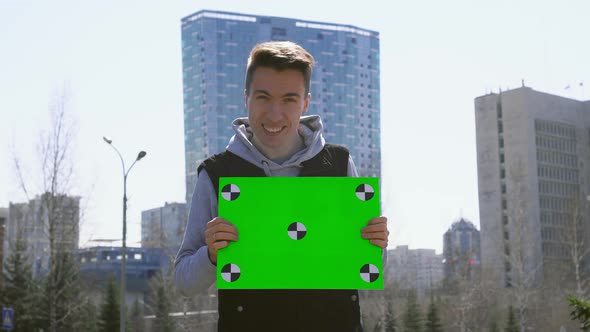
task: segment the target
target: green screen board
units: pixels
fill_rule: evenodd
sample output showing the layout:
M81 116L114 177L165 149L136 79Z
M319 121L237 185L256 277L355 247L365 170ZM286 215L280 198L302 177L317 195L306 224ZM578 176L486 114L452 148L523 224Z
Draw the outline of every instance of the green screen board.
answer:
M234 224L238 230L239 240L218 252L217 273L217 288L222 289L383 289L382 260L382 249L361 238L361 229L366 226L369 220L380 215L380 198L377 178L325 177L231 177L219 179L219 216Z

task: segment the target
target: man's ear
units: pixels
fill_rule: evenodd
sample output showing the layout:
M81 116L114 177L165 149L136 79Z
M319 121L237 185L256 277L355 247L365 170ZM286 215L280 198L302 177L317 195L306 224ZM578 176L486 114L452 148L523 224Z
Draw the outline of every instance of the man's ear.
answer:
M244 89L244 98L246 111L248 108L248 101L249 97L246 89Z
M304 101L304 108L303 113L306 113L308 109L311 97L311 93L308 93Z

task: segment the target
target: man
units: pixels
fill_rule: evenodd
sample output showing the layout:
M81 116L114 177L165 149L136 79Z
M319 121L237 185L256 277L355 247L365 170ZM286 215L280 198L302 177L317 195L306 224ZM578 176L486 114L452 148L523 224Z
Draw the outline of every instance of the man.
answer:
M248 60L245 87L245 102L249 117L233 120L235 135L231 138L226 151L207 159L199 166L198 179L192 199L188 222L183 242L175 262L175 283L184 294L189 295L204 291L215 282L218 251L239 240L239 232L231 222L217 216L218 179L222 176L358 176L354 163L345 148L325 143L322 133L322 123L319 116L302 116L308 110L310 99L310 83L314 58L305 50L293 42L269 42L255 45ZM357 290L219 290L218 331L362 331ZM361 230L358 235L385 250L388 240L387 219L382 216L368 221L368 225ZM326 246L337 245L338 238L332 243L326 242Z

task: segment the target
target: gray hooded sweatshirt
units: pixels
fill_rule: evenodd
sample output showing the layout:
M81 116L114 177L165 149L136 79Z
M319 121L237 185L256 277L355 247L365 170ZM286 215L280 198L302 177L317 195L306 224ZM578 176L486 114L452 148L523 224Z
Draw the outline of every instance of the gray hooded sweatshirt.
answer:
M184 295L189 296L206 292L216 280L216 266L211 263L208 256L208 250L205 240L206 224L218 215L218 209L217 194L207 173L203 168L199 174L192 198L188 220L183 241L175 261L175 282L178 288ZM323 126L319 115L301 116L298 131L304 142L304 148L294 154L285 161L278 163L264 156L251 142L253 135L247 118L239 118L233 121L232 125L235 133L228 143L227 150L264 170L266 176L298 176L302 168L301 163L313 158L324 148L325 140L322 134ZM351 157L349 157L348 168L348 177L358 177L356 168Z

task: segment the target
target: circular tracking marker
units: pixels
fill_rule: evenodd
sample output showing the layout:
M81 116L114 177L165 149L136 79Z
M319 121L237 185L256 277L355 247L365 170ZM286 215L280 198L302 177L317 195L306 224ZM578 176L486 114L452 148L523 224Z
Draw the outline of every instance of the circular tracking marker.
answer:
M356 189L356 195L359 199L363 201L367 201L373 198L375 193L374 194L374 190L371 185L365 184L360 184Z
M234 184L226 184L222 189L222 196L225 200L230 201L236 200L240 195L240 190L238 186Z
M291 239L296 240L300 240L304 238L306 236L307 232L305 225L299 222L295 222L291 224L290 224L288 228L288 234Z
M240 268L235 264L227 264L222 268L221 273L222 277L225 281L230 282L234 282L239 279L241 273L240 272Z
M366 282L372 283L378 279L380 274L379 270L375 265L369 264L364 264L360 270L360 275L362 279Z

